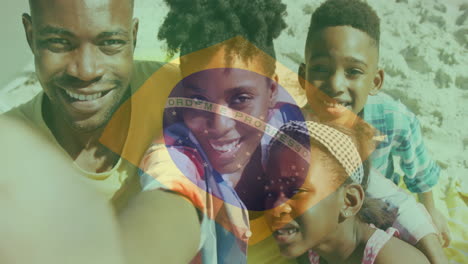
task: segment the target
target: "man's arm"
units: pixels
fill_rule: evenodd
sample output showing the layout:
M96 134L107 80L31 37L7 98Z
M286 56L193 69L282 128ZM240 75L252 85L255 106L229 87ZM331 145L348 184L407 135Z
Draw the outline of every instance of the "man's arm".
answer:
M48 140L42 137L31 127L24 122L0 116L0 130L2 134L0 141L0 217L0 263L12 263L16 264L29 263L59 264L64 263L102 263L117 264L124 263L117 222L108 201L79 179L80 175L72 165L71 159L58 149Z
M186 199L179 195L165 191L159 190L153 190L140 193L130 202L128 206L119 217L123 236L126 259L128 263L187 263L194 258L198 250L200 242L200 223L195 207Z

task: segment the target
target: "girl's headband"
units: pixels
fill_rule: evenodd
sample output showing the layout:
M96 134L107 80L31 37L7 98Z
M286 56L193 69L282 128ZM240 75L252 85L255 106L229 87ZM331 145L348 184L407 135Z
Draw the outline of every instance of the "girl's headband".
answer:
M361 184L364 177L364 171L361 158L357 149L350 137L339 131L329 126L312 121L292 121L285 125L288 127L294 126L302 128L302 131L297 131L303 133L308 133L308 136L317 141L321 144L335 157L345 170L349 177L355 182ZM281 129L279 130L283 132L285 130Z

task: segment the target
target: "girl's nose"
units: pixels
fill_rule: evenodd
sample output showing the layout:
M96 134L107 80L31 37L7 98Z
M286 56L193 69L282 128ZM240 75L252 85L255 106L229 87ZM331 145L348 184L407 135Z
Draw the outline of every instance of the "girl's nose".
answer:
M281 195L281 197L274 203L274 207L272 210L274 216L277 217L282 217L282 216L290 214L292 212L292 208L290 204L289 203L289 199L283 195Z

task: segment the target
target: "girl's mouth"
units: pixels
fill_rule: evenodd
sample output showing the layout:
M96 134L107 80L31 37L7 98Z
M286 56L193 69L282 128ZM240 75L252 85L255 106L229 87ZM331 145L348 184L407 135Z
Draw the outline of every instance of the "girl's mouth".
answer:
M300 230L298 228L294 227L284 227L273 232L273 235L278 244L286 244L292 242L292 241L300 232Z

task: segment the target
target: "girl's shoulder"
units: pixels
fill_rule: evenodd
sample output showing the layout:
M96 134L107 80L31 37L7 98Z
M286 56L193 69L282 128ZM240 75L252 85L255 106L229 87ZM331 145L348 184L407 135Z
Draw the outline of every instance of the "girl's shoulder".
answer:
M411 245L395 237L391 237L383 246L376 256L375 261L369 263L380 264L391 264L395 263L408 264L428 264L430 263L424 255L424 254L417 249ZM363 261L363 264L367 264L367 263Z

